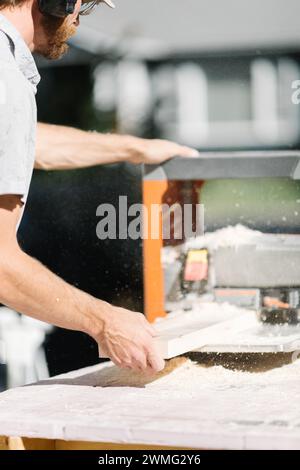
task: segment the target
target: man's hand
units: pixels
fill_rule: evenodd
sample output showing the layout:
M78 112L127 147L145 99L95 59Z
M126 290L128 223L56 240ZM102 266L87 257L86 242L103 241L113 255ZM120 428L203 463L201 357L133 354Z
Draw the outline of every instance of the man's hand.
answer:
M119 367L136 370L146 373L156 373L164 368L164 361L157 349L153 339L156 334L155 330L145 318L143 314L126 310L122 308L107 305L108 308L101 320L104 320L104 325L95 339L98 343L100 352L109 358Z
M130 163L141 164L139 163L152 164L158 164L163 162L173 157L178 156L189 158L195 158L199 157L199 152L196 150L189 147L183 146L173 142L165 140L153 139L144 139L132 138L132 157L129 159Z

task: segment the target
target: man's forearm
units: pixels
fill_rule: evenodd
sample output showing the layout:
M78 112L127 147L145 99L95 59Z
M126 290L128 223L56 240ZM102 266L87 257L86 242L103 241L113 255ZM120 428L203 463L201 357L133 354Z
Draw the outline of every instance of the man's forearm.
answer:
M101 164L116 163L127 161L134 161L143 150L143 139L139 139L135 137L84 131L70 127L39 123L37 127L37 136L36 159L35 167L38 169L51 170L73 169L93 166Z
M37 129L36 168L46 170L53 170L74 169L112 163L128 162L135 164L143 163L152 164L158 164L175 156L187 157L188 158L198 157L199 153L195 150L166 140L154 139L144 139L132 136L111 134L102 134L98 132L89 132L69 127L38 123Z
M20 312L32 317L61 327L84 332L95 338L102 333L106 310L109 304L101 301L68 284L54 274L40 263L18 249L1 255L0 280L0 302Z

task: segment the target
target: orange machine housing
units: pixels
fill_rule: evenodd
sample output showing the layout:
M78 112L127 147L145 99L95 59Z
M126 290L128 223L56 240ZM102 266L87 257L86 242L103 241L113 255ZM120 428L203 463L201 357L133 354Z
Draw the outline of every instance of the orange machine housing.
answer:
M163 236L162 217L160 217L159 236L158 238L151 237L151 215L153 205L157 205L168 204L170 207L176 203L183 205L184 203L197 204L198 200L197 190L203 181L187 181L149 180L143 180L143 201L145 209L144 217L147 218L145 225L147 233L144 233L143 247L144 285L144 312L150 322L153 322L156 318L166 316L164 305L164 280L163 269L161 261L161 251L164 245L175 245L183 242L185 239L175 239L172 237L174 228L171 223L171 238L168 240L163 240Z

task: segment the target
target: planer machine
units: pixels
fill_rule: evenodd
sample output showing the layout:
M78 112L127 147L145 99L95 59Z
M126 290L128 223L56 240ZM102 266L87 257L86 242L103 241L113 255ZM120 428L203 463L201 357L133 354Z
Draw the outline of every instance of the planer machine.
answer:
M250 151L244 152L209 152L196 159L177 158L158 166L148 166L144 167L143 191L147 232L143 241L145 314L150 321L154 321L159 335L157 340L165 359L192 351L220 353L252 352L256 353L297 352L300 348L300 151ZM164 204L182 209L182 215L188 204L193 208L193 218L197 216L197 207L201 206L204 214L202 231L186 237L183 229L177 235L175 215L168 220L169 227L168 238L164 236L164 216L160 218L159 236L153 237L150 233L152 208ZM193 220L194 227L198 221Z

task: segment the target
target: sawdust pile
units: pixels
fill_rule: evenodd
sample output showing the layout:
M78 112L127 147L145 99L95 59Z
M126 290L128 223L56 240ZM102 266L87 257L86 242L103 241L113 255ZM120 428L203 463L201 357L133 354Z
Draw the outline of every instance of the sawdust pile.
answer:
M283 375L287 374L287 378L294 377L296 373L300 378L300 361L292 363L290 354L267 354L243 355L245 354L234 355L220 354L222 355L199 354L194 356L193 360L186 357L179 357L168 361L164 370L154 376L150 376L125 370L121 370L114 366L103 369L97 376L97 386L108 387L155 387L159 388L164 387L168 388L174 384L178 391L196 386L208 380L215 384L217 382L230 384L261 381L270 382L274 379L278 379L278 374Z

